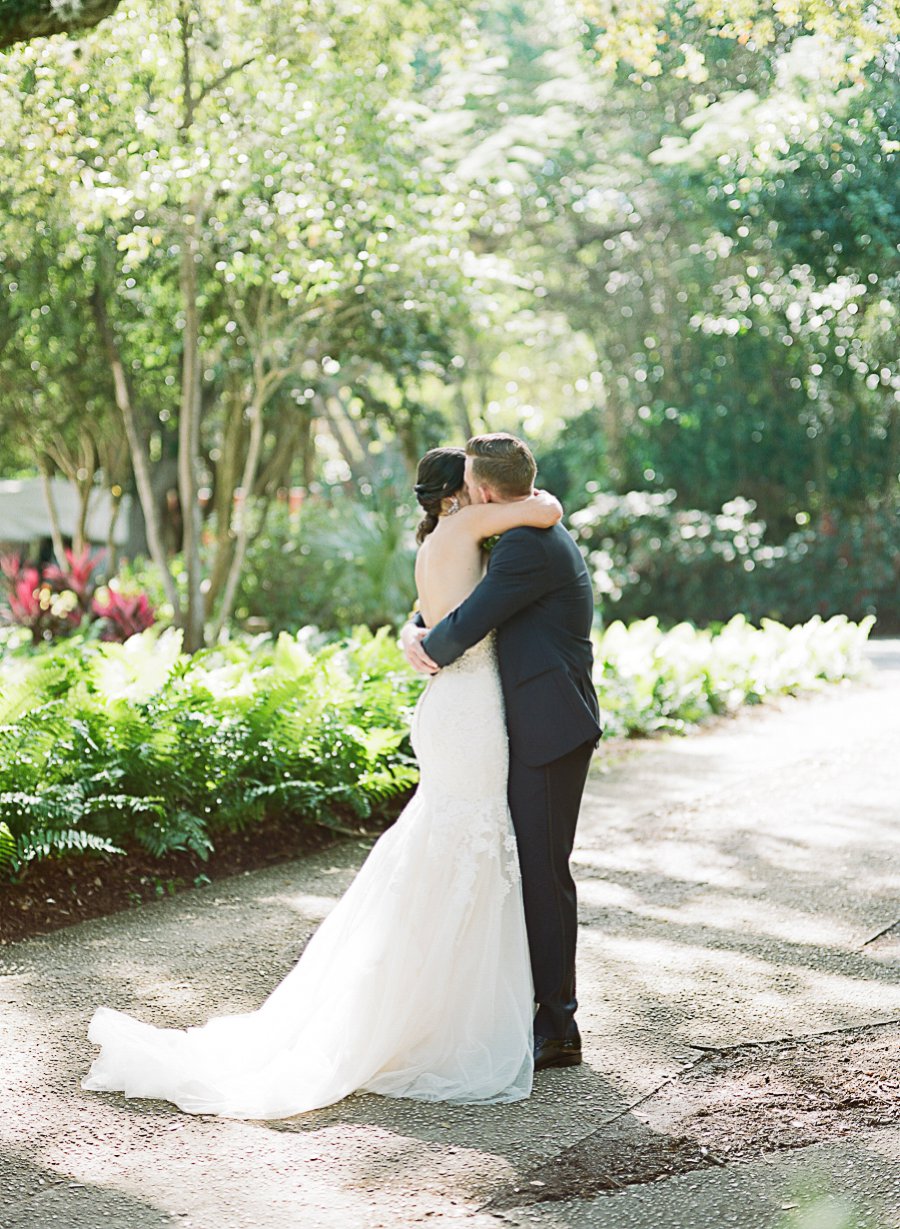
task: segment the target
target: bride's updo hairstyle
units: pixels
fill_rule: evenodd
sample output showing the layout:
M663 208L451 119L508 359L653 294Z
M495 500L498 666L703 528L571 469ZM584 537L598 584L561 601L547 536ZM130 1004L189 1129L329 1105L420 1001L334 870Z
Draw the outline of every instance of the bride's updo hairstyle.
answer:
M464 486L465 450L458 448L442 447L429 450L420 460L417 470L417 480L414 489L417 500L425 514L417 529L416 540L420 545L437 525L444 500L453 496Z

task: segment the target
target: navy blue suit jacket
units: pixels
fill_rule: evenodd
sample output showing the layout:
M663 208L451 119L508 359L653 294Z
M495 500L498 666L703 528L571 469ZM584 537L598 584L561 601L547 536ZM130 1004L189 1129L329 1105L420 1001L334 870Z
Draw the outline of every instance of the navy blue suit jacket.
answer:
M590 638L593 616L593 592L583 556L560 522L548 530L521 526L503 533L492 550L485 576L466 600L428 632L423 642L426 653L440 666L450 664L495 628L511 753L532 767L549 763L588 741L596 742L601 732L597 699L592 680L593 651Z

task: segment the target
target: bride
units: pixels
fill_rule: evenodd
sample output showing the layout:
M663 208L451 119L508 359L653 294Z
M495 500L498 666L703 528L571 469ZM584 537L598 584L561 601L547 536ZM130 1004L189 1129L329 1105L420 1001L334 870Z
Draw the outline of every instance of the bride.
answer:
M336 1102L356 1090L429 1101L502 1102L525 1098L531 1091L533 994L515 841L507 804L507 734L492 634L430 679L414 711L411 734L421 773L419 788L395 824L379 838L350 887L310 940L296 965L255 1012L211 1018L203 1027L156 1028L106 1006L96 1009L87 1034L101 1049L81 1087L171 1101L186 1112L258 1119L284 1118ZM430 628L466 597L482 577L485 539L520 525L548 527L561 518L560 504L542 492L512 503L469 504L464 485L464 451L440 448L429 451L419 463L415 493L426 515L419 526L416 580L422 617Z

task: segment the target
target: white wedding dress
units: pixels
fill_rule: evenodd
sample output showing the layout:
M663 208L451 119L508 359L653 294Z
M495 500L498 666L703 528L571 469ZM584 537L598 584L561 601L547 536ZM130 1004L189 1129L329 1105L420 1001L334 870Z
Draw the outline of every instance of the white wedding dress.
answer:
M89 1027L89 1039L102 1047L81 1086L87 1090L122 1091L128 1096L167 1099L187 1112L257 1119L282 1118L336 1102L355 1090L430 1101L503 1102L528 1097L532 1082L532 985L515 841L506 800L508 753L502 698L492 635L430 680L414 712L412 738L422 774L417 791L395 824L379 838L349 889L313 935L294 968L255 1012L211 1018L204 1026L185 1029L157 1028L108 1007L97 1008Z

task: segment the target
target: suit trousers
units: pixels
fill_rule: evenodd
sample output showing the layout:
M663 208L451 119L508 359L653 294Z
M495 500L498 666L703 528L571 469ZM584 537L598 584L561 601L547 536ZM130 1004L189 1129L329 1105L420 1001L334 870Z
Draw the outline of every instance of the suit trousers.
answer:
M534 1023L535 1035L553 1038L576 1038L575 956L577 933L576 891L569 864L581 801L595 744L592 740L542 767L528 766L510 749L508 797L517 842L537 1012Z

